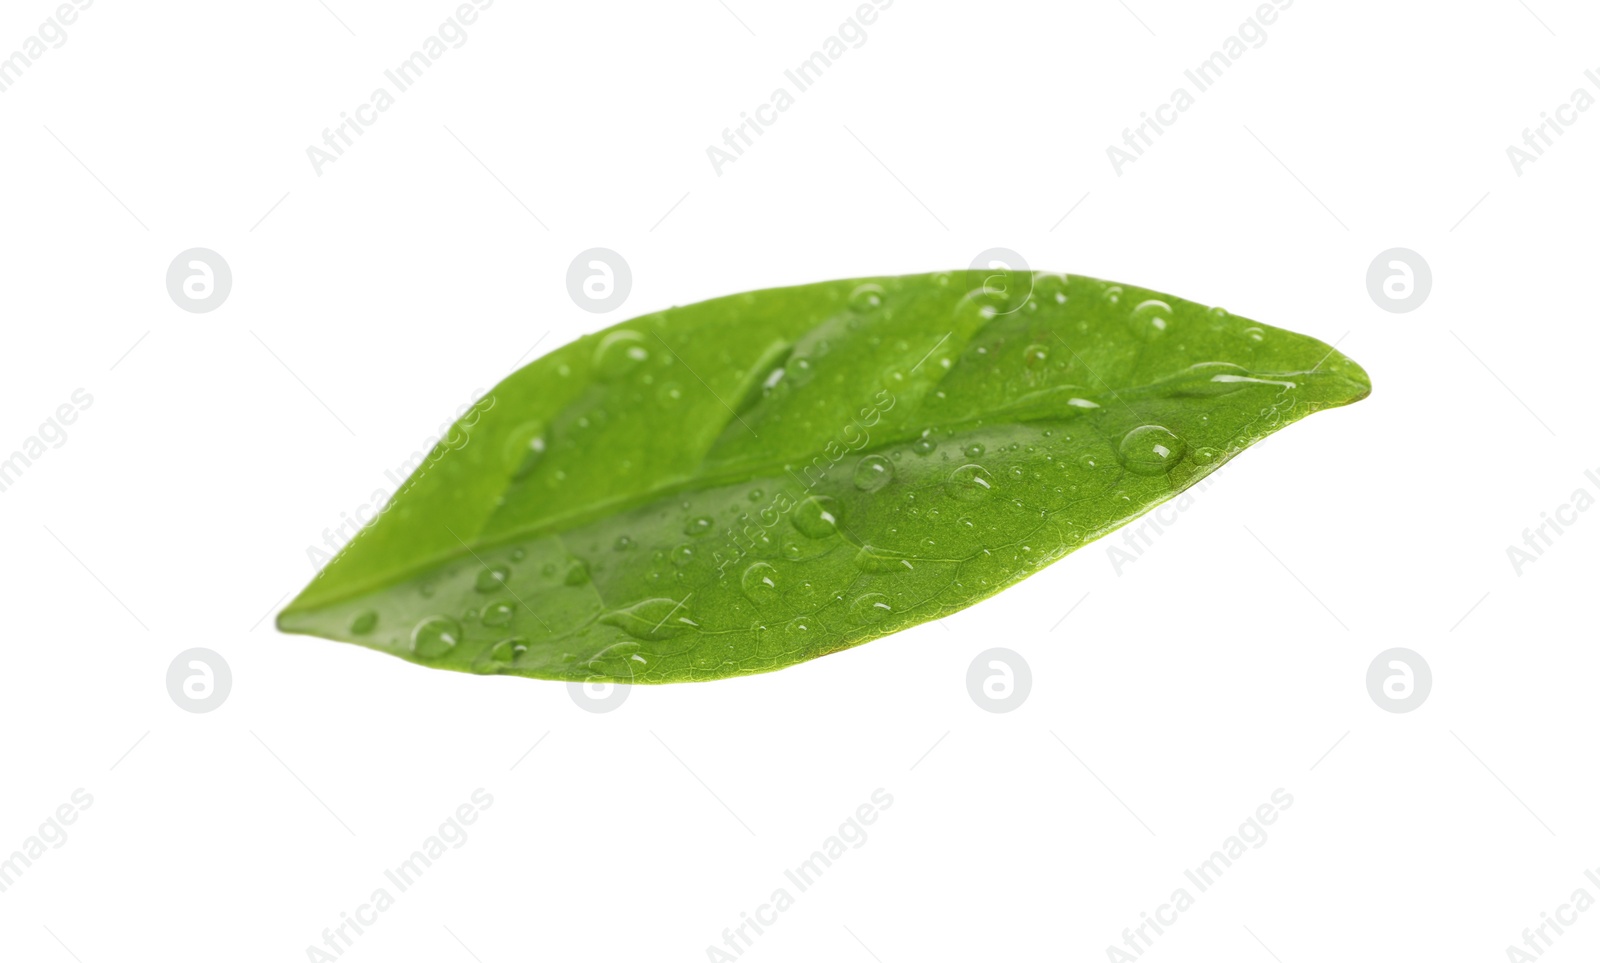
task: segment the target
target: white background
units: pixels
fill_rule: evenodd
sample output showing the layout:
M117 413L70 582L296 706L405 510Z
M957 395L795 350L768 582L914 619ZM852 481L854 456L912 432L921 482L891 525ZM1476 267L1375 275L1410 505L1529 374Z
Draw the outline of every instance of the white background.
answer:
M20 844L80 786L94 797L67 835L0 895L0 957L19 960L300 960L479 786L495 801L454 848L343 954L348 960L700 960L876 789L894 796L870 832L743 953L746 960L1100 959L1280 786L1295 800L1254 848L1143 954L1147 960L1499 960L1597 868L1593 563L1600 512L1587 513L1518 576L1505 552L1600 470L1594 412L1597 109L1517 176L1505 151L1600 69L1600 12L1575 0L1297 3L1143 157L1117 175L1105 154L1255 10L1248 0L958 4L898 2L721 177L705 153L853 12L855 3L519 4L500 0L339 160L316 175L305 153L453 12L451 2L309 1L251 7L172 0L158 5L95 3L0 99L1 457L82 387L94 403L0 498L5 678L0 701L0 857ZM1293 426L1231 463L1137 562L1117 572L1096 543L997 597L938 623L770 675L641 690L608 715L580 711L561 684L432 672L361 648L274 633L270 613L314 574L306 551L522 356L640 313L742 290L840 277L959 269L994 245L1019 250L1034 267L1139 283L1337 343L1372 374L1372 398ZM163 287L169 261L196 245L220 251L235 274L231 298L211 314L180 312ZM1433 667L1432 696L1409 715L1380 711L1364 686L1368 663L1393 645L1417 649ZM164 685L168 662L194 645L217 649L233 667L232 696L208 715L182 712ZM563 280L576 252L613 247L633 265L632 296L605 317L578 310ZM1432 296L1412 314L1380 311L1365 289L1371 259L1395 245L1416 249L1433 266ZM965 690L968 663L994 645L1026 656L1034 689L1014 713L981 712ZM20 47L54 5L20 0L0 11L0 56ZM1600 951L1600 911L1590 909L1545 955L1577 961Z

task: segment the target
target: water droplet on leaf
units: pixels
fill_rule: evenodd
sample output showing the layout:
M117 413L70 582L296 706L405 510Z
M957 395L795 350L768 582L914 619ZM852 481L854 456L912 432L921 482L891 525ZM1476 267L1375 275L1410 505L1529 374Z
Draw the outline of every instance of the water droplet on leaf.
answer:
M785 370L787 379L791 385L799 387L809 383L815 376L815 368L809 358L799 357L791 359Z
M892 610L888 597L880 593L869 593L859 597L852 603L851 610L855 618L860 622L870 624L880 622L890 615Z
M865 492L876 492L888 484L894 476L894 469L891 463L880 455L868 455L861 459L854 472L853 481L856 488Z
M615 381L623 378L635 370L650 357L645 336L637 332L628 330L618 330L606 335L597 347L594 357L594 364L599 377L605 381Z
M627 608L607 613L599 618L602 623L618 627L632 637L647 641L657 641L671 638L685 631L698 628L685 603L665 598L656 598L643 601Z
M1172 307L1166 302L1156 298L1139 303L1133 310L1132 317L1136 333L1146 337L1155 337L1167 331L1173 318Z
M993 489L992 477L986 469L976 464L969 464L956 469L950 475L946 487L953 497L966 501L977 501L988 497Z
M880 285L873 283L867 283L859 286L852 291L849 297L849 306L852 311L859 314L867 313L881 307L884 291Z
M835 533L838 521L837 504L833 499L826 496L811 496L800 503L792 512L792 524L801 534L814 539L827 538Z
M512 621L515 609L514 604L507 602L496 602L485 609L482 619L485 625L494 626L503 626L508 624Z
M574 559L569 562L564 578L564 583L569 586L579 586L587 584L590 580L590 575L587 563L580 559Z
M490 653L490 658L495 662L509 665L526 652L528 647L525 639L519 638L509 638L496 643Z
M764 602L775 600L778 596L776 568L766 562L758 562L749 566L741 577L741 587L745 595L753 601Z
M1167 428L1157 425L1146 425L1133 429L1123 438L1118 451L1119 459L1127 470L1135 474L1151 476L1167 473L1181 461L1187 449L1183 441Z
M482 569L477 575L474 586L476 591L480 593L491 593L503 587L508 579L510 570L507 566L497 564Z
M411 647L414 654L421 658L432 659L438 658L450 652L461 639L461 628L455 620L442 617L432 617L419 622L412 632Z
M542 459L547 445L544 435L544 426L536 422L528 422L513 429L507 438L503 452L506 463L513 468L512 480L519 481L532 473Z
M862 546L853 559L857 568L864 572L879 574L894 574L913 571L914 567L910 560L899 555L869 546Z

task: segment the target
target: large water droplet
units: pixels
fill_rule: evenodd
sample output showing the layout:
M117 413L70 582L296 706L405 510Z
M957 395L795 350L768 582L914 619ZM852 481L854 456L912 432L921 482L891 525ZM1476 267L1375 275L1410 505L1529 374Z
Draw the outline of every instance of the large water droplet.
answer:
M930 454L937 449L937 440L931 436L931 429L924 431L923 435L912 443L912 449L917 455L924 456Z
M442 617L432 617L419 622L413 631L411 641L412 652L420 658L431 659L439 658L450 652L462 637L459 624L453 619Z
M796 533L789 533L782 538L780 553L783 558L792 561L803 561L829 553L837 546L837 542L830 540L809 538Z
M1233 393L1247 388L1254 383L1250 371L1236 364L1225 362L1202 362L1190 366L1183 371L1158 383L1165 393L1174 397L1214 397Z
M657 641L671 638L685 631L699 628L684 602L665 598L655 598L646 600L624 609L609 612L599 618L602 623L618 627L634 638L649 641Z
M490 652L490 659L495 662L507 665L514 663L517 658L526 653L528 646L525 639L519 637L509 638L496 643Z
M684 535L699 536L709 533L714 528L714 522L712 518L705 516L699 516L689 520L684 529Z
M587 584L590 580L590 575L587 563L580 559L571 559L568 564L564 577L564 583L568 586L579 586Z
M612 331L602 339L596 349L593 362L601 380L614 381L623 378L636 369L650 357L645 336L637 332L629 330Z
M477 575L474 587L477 592L486 594L494 592L504 586L509 576L510 570L506 565L495 564L482 569Z
M507 437L503 453L507 465L513 469L512 480L521 480L531 473L541 460L546 450L547 443L544 435L545 427L537 422L527 422L513 429Z
M809 383L815 376L815 365L808 357L796 357L789 360L785 369L787 382L796 388Z
M856 488L865 492L876 492L888 484L894 476L894 469L891 463L881 455L869 455L862 458L855 468L853 481Z
M483 624L491 626L503 626L509 624L513 619L515 607L512 603L502 601L489 605L484 611L482 618Z
M737 534L739 538L745 540L744 548L746 554L760 558L776 557L780 549L780 540L759 524L758 520L743 516L742 529Z
M1158 298L1139 303L1133 310L1131 316L1136 333L1146 337L1155 337L1164 333L1169 329L1173 316L1173 311L1170 305Z
M1151 476L1167 473L1181 461L1187 449L1184 441L1164 426L1146 425L1134 429L1125 436L1119 446L1118 457L1126 469L1135 474Z
M801 534L813 539L828 538L836 532L838 520L837 504L833 499L826 496L810 496L796 506L792 513L792 524Z
M892 607L887 596L880 593L868 593L859 597L852 603L851 610L854 617L860 622L870 624L880 622L889 616L892 612Z
M852 311L859 314L869 313L882 305L884 291L882 287L875 283L867 283L859 286L853 290L849 296L849 306Z
M975 501L987 498L993 490L993 483L991 474L980 465L970 464L956 469L950 474L946 488L953 497L966 501Z
M862 547L856 554L853 560L857 568L864 572L879 574L893 574L913 571L914 567L911 561L899 555L867 545Z
M755 602L768 602L778 598L777 573L773 566L764 562L758 562L749 566L741 576L741 587L745 595Z
M607 646L583 661L581 667L591 674L591 685L601 680L610 681L632 678L635 664L632 659L640 650L640 643L632 641L620 641ZM607 621L613 617L626 617L627 613L609 613L600 620L609 624L622 624ZM599 694L601 690L595 689L595 695Z

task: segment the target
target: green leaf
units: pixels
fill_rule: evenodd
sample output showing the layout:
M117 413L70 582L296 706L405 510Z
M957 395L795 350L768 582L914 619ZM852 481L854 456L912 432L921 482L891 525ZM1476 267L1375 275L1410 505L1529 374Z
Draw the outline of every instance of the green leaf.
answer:
M779 669L952 613L1007 587L1190 487L1254 441L1312 412L1365 398L1371 387L1362 368L1317 340L1150 291L1081 277L1001 272L982 279L946 274L847 280L741 294L641 317L575 341L514 373L469 411L373 520L277 618L281 630L354 642L433 667L558 679L652 683L709 679Z

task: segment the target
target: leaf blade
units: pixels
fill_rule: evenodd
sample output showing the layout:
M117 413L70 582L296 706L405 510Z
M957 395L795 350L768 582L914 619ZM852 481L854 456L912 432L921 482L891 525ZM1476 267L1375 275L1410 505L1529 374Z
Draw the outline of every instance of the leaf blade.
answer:
M1256 440L1311 412L1365 398L1371 384L1358 365L1319 341L1143 289L1060 275L1006 274L1004 288L967 289L958 275L842 280L731 296L633 319L558 349L508 377L468 413L384 510L280 615L279 628L363 644L435 667L549 678L649 682L706 679L774 669L858 644L971 605L1176 495Z

